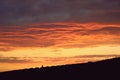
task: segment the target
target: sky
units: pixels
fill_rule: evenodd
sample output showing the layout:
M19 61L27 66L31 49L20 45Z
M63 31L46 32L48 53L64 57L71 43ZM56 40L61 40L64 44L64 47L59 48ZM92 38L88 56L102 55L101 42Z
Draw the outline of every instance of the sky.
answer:
M46 66L61 65L77 63L82 63L90 61L95 61L109 58L118 57L120 54L120 4L120 0L0 0L0 72L5 71L19 69L34 67L39 67L42 65Z

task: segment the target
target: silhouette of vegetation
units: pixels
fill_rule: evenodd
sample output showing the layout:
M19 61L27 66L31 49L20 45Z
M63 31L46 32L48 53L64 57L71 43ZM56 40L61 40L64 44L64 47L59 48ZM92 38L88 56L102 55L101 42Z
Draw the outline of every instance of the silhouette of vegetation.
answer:
M114 59L110 59L96 62L91 62L80 64L75 64L59 66L48 67L34 68L19 70L5 72L1 72L0 75L0 80L110 80L108 79L116 80L120 80L120 58L112 58Z

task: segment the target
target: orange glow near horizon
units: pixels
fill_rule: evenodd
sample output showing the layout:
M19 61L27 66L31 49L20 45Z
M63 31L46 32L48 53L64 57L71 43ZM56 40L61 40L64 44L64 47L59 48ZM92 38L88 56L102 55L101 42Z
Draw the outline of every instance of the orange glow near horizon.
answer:
M119 52L120 46L120 37L118 36L120 33L120 25L110 24L90 23L76 23L62 22L56 23L45 23L28 25L20 26L16 26L12 28L14 29L9 29L9 27L5 28L1 28L2 30L0 33L0 64L2 64L2 66L0 66L1 71L20 69L30 67L34 67L43 65L47 66L56 65L68 64L77 63L81 63L91 61L95 61L104 59L119 56L120 54L120 50ZM7 66L11 66L11 68L5 67ZM16 66L12 67L14 63ZM89 56L90 57L85 57L85 56Z

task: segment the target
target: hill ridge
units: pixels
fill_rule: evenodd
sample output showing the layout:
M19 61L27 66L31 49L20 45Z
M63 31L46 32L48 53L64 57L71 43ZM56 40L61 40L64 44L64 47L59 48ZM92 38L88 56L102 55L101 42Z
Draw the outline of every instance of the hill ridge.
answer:
M11 71L0 73L0 80L78 80L82 79L87 80L85 79L90 80L88 79L93 80L94 80L98 79L97 80L101 79L103 80L108 79L106 80L111 79L115 80L116 79L120 79L119 75L120 71L120 57L116 58L110 59L94 62L91 62L79 64L72 64L60 66L47 67L35 68L19 70Z

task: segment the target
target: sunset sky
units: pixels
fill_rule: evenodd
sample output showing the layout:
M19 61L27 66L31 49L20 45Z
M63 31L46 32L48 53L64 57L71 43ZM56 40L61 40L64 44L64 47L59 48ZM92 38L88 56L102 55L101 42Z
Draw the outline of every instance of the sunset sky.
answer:
M34 67L41 67L41 65L47 66L58 65L70 64L77 63L81 63L90 61L94 61L108 58L117 57L120 55L120 0L0 0L0 72L3 71L19 69Z

